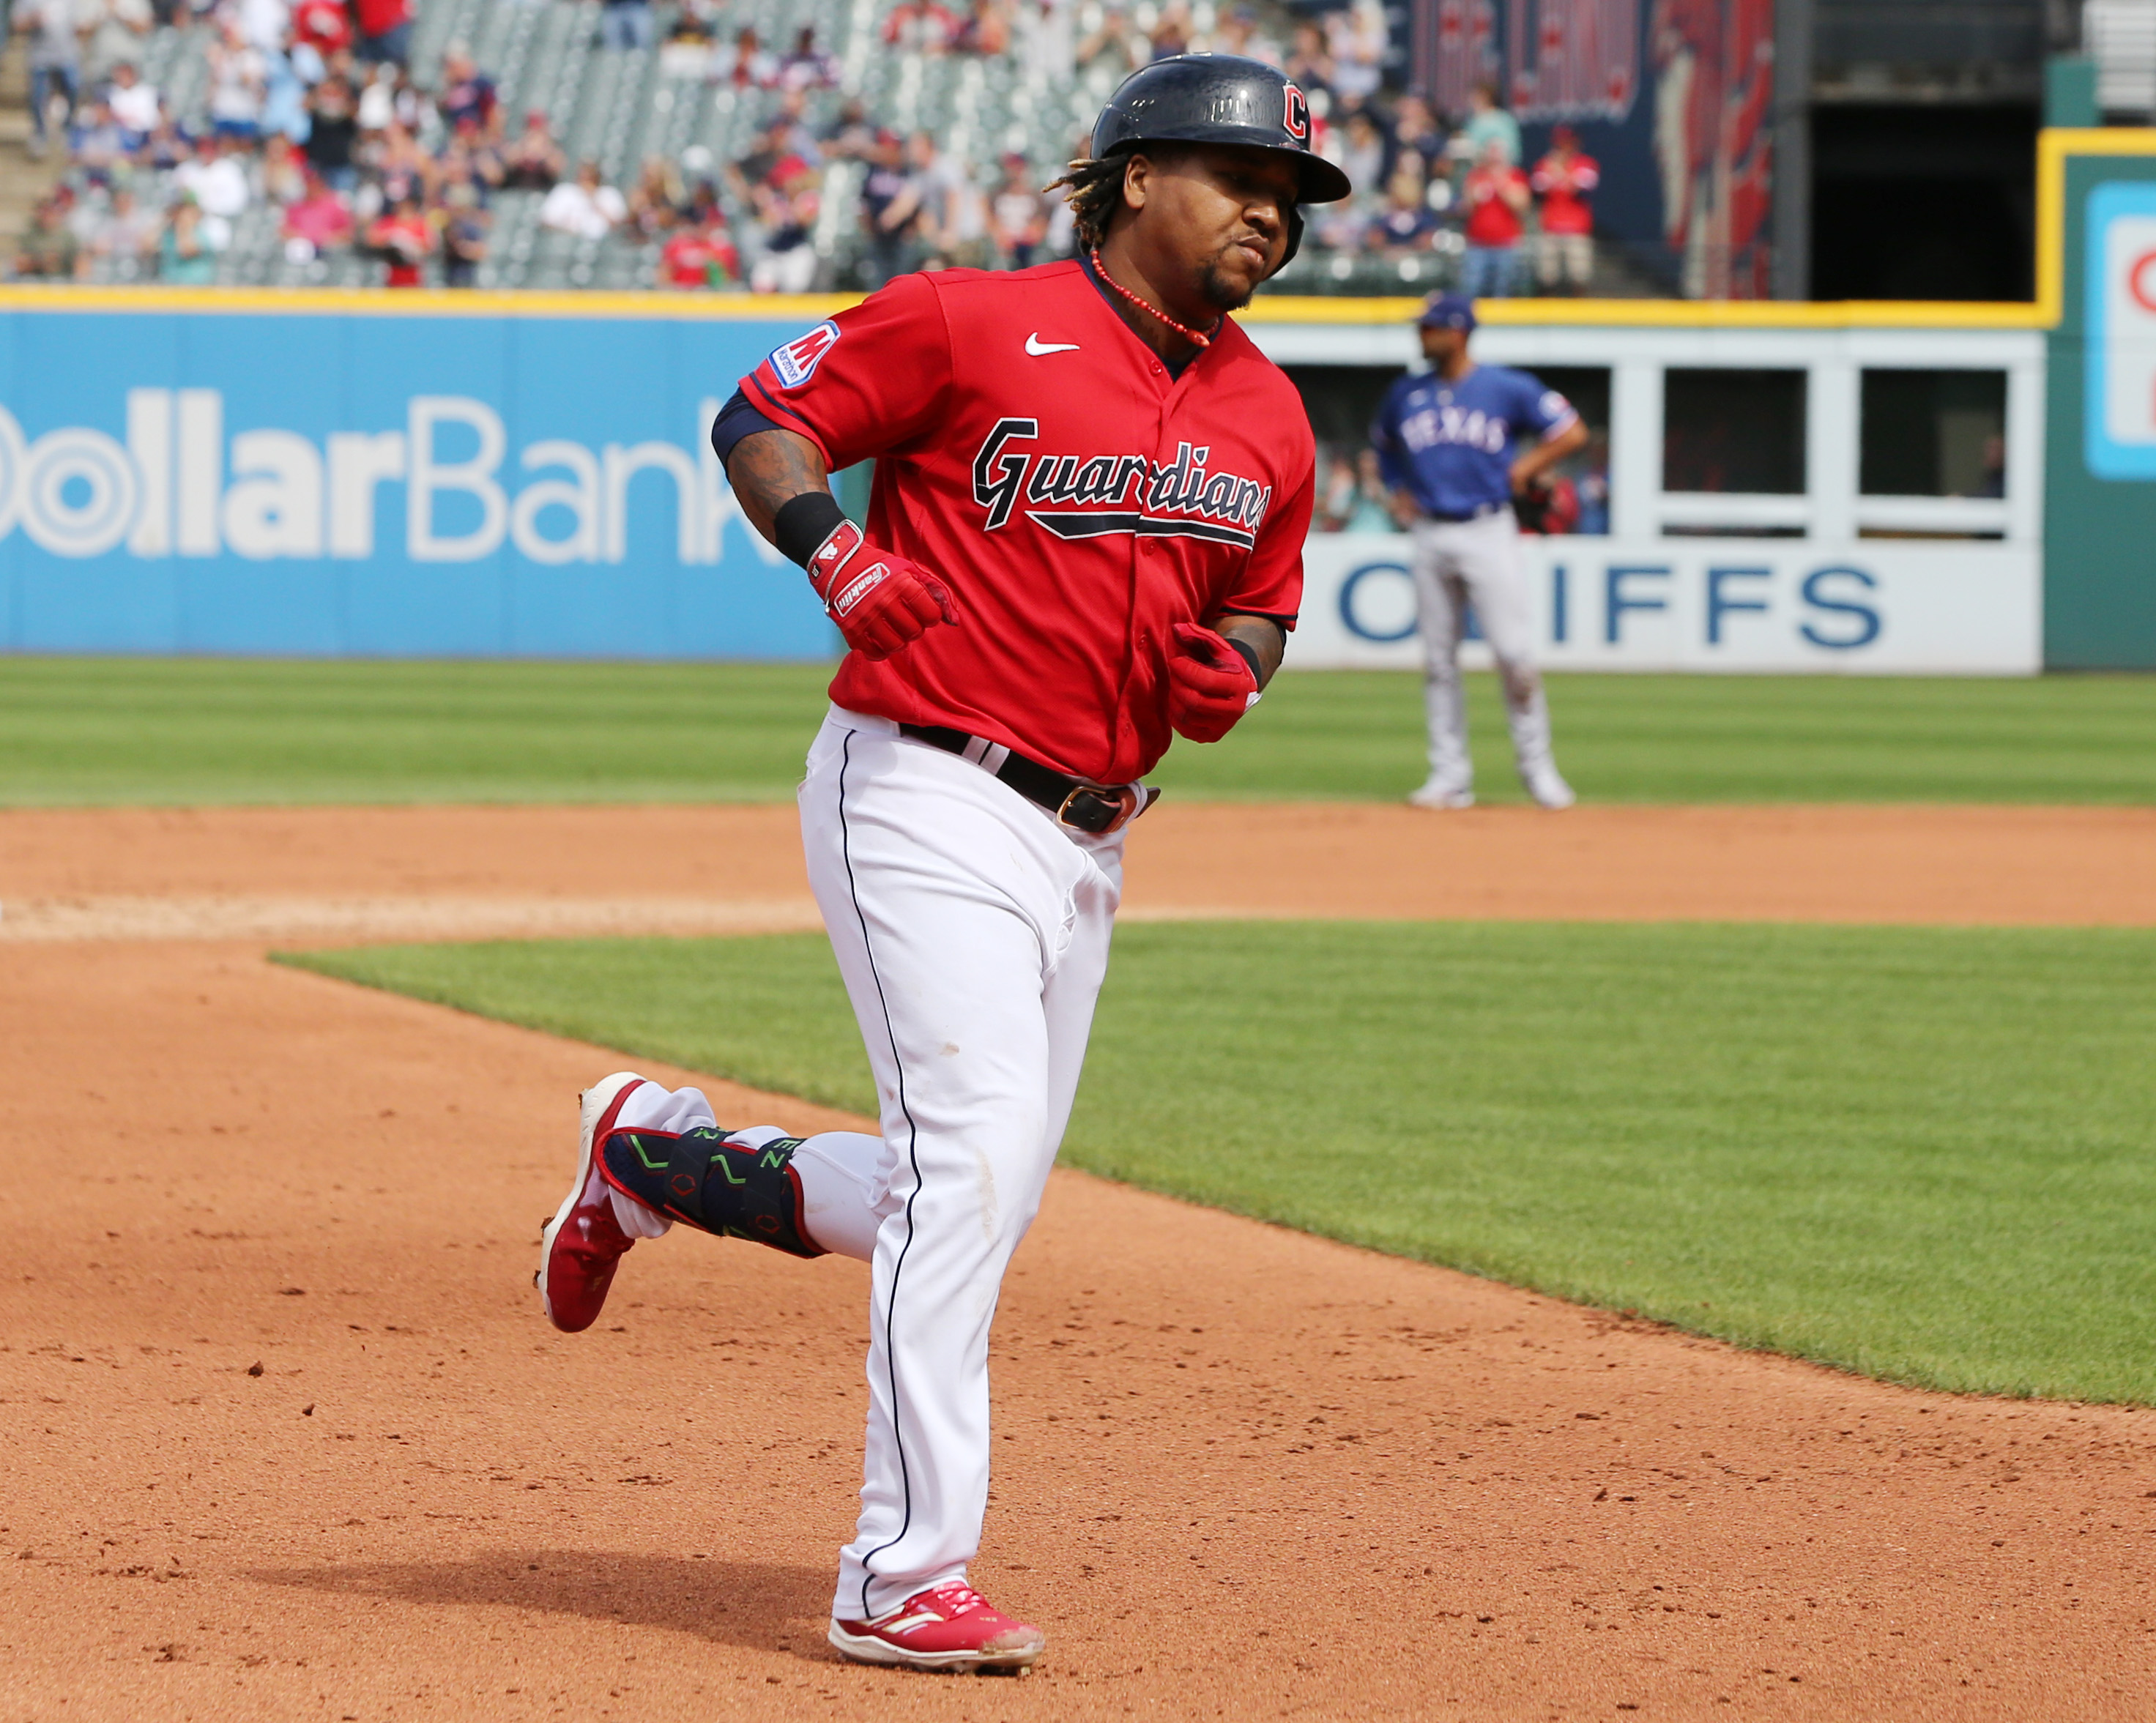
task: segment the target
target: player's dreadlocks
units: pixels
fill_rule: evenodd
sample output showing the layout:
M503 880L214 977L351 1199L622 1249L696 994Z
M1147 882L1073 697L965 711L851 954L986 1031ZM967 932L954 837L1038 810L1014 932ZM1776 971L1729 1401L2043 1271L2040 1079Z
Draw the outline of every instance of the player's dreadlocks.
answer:
M1066 173L1044 189L1046 192L1065 188L1065 200L1073 214L1076 237L1081 250L1096 248L1105 242L1109 223L1119 205L1129 153L1120 151L1106 157L1078 159L1069 162Z

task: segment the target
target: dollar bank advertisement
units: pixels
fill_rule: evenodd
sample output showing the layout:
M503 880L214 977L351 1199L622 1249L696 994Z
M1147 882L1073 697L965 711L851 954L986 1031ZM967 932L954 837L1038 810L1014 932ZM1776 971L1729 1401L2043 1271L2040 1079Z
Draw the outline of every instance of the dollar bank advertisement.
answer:
M749 526L708 444L709 424L743 373L816 320L681 314L545 315L483 311L124 310L0 310L0 650L38 653L821 660L839 644L804 578ZM2015 673L2041 662L2041 562L2034 546L1858 541L1548 538L1523 540L1546 662L1580 669ZM1309 541L1306 603L1287 663L1298 668L1409 667L1418 661L1407 537L1343 533ZM2145 461L2146 438L2105 420L2126 463Z

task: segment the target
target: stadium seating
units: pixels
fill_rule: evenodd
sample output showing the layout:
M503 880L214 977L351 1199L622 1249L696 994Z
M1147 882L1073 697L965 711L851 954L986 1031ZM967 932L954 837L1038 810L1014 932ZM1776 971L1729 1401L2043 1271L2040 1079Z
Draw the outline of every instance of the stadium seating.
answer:
M648 156L691 160L720 186L738 238L754 226L721 180L720 167L744 155L779 101L774 93L668 74L657 51L609 52L598 46L599 0L444 0L424 8L415 33L410 69L416 86L431 90L449 43L468 43L476 64L492 75L512 125L529 108L544 109L571 162L597 159L607 183L626 187ZM846 7L821 7L808 0L753 0L734 12L731 27L752 23L765 43L783 43L812 23L877 120L902 131L928 124L947 148L978 162L1016 149L1052 177L1096 112L1109 79L1050 80L1007 58L896 53L883 47L880 26L891 0L855 0ZM544 289L645 287L654 279L657 251L629 236L590 241L539 226L541 192L509 190L495 197L490 249L479 285ZM302 264L286 260L275 210L258 203L240 217L218 267L222 285L357 285L379 279L379 261L346 251ZM145 59L144 75L166 93L168 107L190 129L207 124L207 28L159 29ZM857 245L858 167L841 162L828 172L815 239L821 283L843 278ZM811 93L806 117L813 128L831 119L844 97L837 90ZM131 261L103 269L100 279L136 279L139 268ZM659 8L662 38L674 9Z
M461 41L495 83L512 134L527 110L543 109L570 162L596 159L607 183L627 189L645 159L656 155L679 165L685 180L712 179L747 261L759 244L755 222L726 182L723 166L746 155L782 100L776 92L720 83L669 68L662 50L610 51L599 45L600 0L434 0L422 8L412 44L411 77L423 92L438 86L445 49ZM1116 80L1112 66L1050 71L1015 54L998 57L896 52L885 45L881 27L894 0L747 0L729 10L728 32L752 23L765 44L786 44L807 25L840 63L842 89L810 92L805 117L813 130L832 120L847 93L859 93L874 121L904 133L919 126L933 131L946 150L980 165L1012 151L1024 154L1044 184L1070 156ZM549 290L647 288L654 283L658 250L630 231L591 241L540 225L542 192L508 189L493 197L488 259L478 269L479 286ZM287 258L277 209L259 200L235 221L216 272L222 285L356 286L378 283L383 265L365 249L341 249L302 262ZM1286 291L1415 293L1452 279L1457 257L1445 249L1409 259L1326 254L1312 246L1277 283ZM208 125L209 26L159 28L149 41L141 70L185 128ZM852 285L861 243L857 218L861 167L844 160L827 165L814 241L818 286ZM97 259L93 279L139 280L153 267L133 259ZM441 142L438 121L429 109L419 141L431 150ZM656 20L662 41L676 13L673 4L660 5Z

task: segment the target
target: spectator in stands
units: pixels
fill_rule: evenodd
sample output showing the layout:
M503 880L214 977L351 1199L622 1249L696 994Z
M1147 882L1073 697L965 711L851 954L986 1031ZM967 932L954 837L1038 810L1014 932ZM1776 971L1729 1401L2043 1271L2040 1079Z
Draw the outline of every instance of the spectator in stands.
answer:
M601 46L617 52L649 49L654 44L654 18L649 0L604 0L601 10Z
M957 51L998 59L1008 54L1011 46L1012 29L1009 11L1003 0L975 0L952 44Z
M779 63L777 56L762 45L754 26L743 26L733 43L713 50L709 76L713 82L731 84L737 89L771 87L777 80Z
M1039 86L1068 79L1075 65L1074 0L1017 0L1013 27L1018 59L1025 79Z
M112 117L125 136L129 153L140 151L158 125L160 99L157 87L143 80L132 61L122 60L115 66L106 99Z
M900 0L886 17L881 36L886 45L901 52L934 55L946 53L960 33L960 20L938 0Z
M211 44L206 54L211 86L208 109L213 135L251 142L259 136L265 80L265 66L261 54L246 41L237 22L228 18L219 40Z
M877 131L869 116L865 103L858 96L846 98L834 119L818 136L818 143L826 161L847 160L866 162L874 155Z
M1531 201L1527 177L1507 158L1502 140L1493 136L1486 141L1477 165L1468 175L1463 192L1467 248L1462 269L1460 290L1471 298L1510 296L1517 292L1517 251L1524 228L1522 217Z
M945 248L949 242L942 227L953 167L938 149L933 133L919 129L908 138L906 145L906 182L897 199L885 213L884 221L910 234L917 268L942 268L948 261Z
M1151 62L1152 44L1137 28L1122 0L1109 0L1102 13L1100 24L1082 40L1076 49L1075 67L1081 76L1100 69L1111 81L1118 82L1130 73Z
M711 74L715 35L711 19L699 7L684 6L677 13L659 51L661 74L671 78L705 79Z
M1003 178L991 204L992 235L998 264L1006 269L1030 268L1047 239L1049 208L1046 197L1036 187L1025 156L1014 151L1004 156Z
M312 47L326 63L353 47L354 37L351 17L342 0L299 0L291 14L294 40Z
M470 288L476 285L477 270L488 254L489 213L480 207L477 187L469 182L449 187L440 226L444 285L449 288Z
M93 87L104 84L121 64L134 65L140 60L146 38L156 22L148 0L76 0L75 8L78 28L88 31L83 56L83 71L87 82Z
M415 288L423 285L424 264L435 249L435 231L422 210L418 195L410 192L394 199L388 213L374 219L367 231L367 244L382 256L388 265L383 285L390 288Z
M902 147L896 133L886 129L878 133L868 159L861 190L861 224L869 241L864 266L865 285L871 292L909 268L913 233L919 214L919 200L911 192Z
M737 288L742 282L739 254L716 210L681 227L668 239L660 254L657 285L662 288L679 290Z
M17 279L62 280L76 279L87 260L81 256L78 240L69 222L63 192L56 191L40 199L33 208L29 226L18 242L13 269Z
M1346 450L1335 449L1327 450L1322 465L1322 478L1317 494L1312 526L1318 532L1334 533L1346 531L1360 503L1360 488L1353 461Z
M929 207L937 241L935 255L924 267L983 268L992 261L993 253L988 202L968 160L952 152L939 151L932 172L927 196L933 200Z
M176 164L172 175L177 189L191 195L208 223L213 244L221 250L227 225L245 210L252 197L244 165L245 144L241 139L213 136L203 140L193 154Z
M407 67L384 64L376 67L367 90L362 92L360 122L362 130L382 130L393 124L416 136L426 125L428 110L432 105L413 85Z
M192 155L194 145L169 115L161 115L157 126L136 156L138 164L162 174L169 172Z
M2006 448L2005 436L1994 433L1984 438L1980 455L1980 475L1977 487L1969 495L1979 498L2001 499L2005 496ZM1606 468L1606 450L1604 463Z
M1245 6L1233 7L1219 16L1209 44L1211 52L1256 59L1277 67L1283 62L1280 44L1260 31L1255 14Z
M110 205L91 241L91 255L110 264L114 274L130 279L154 256L163 223L160 212L142 207L130 181L123 177L114 181Z
M278 46L260 52L264 72L264 96L259 126L264 136L281 133L289 143L303 143L310 128L305 101L311 82L318 82L326 73L319 57L311 48L298 44L290 53ZM306 64L305 76L295 61L295 53Z
M76 122L67 135L69 159L94 183L104 182L119 167L126 165L131 154L126 133L112 117L107 102L94 99L78 108Z
M263 197L266 201L281 207L292 204L305 194L305 177L302 165L303 158L293 149L290 139L280 133L273 133L264 141L259 167Z
M1327 156L1338 164L1367 199L1373 200L1387 181L1389 167L1390 144L1372 110L1358 101L1352 105L1343 104L1342 122L1331 128Z
M1419 158L1425 182L1443 175L1447 160L1447 135L1434 119L1428 104L1419 96L1410 94L1400 97L1393 109L1392 140L1395 155L1412 154Z
M575 179L560 182L548 192L541 209L540 220L542 225L591 240L602 239L629 218L626 203L619 191L603 183L598 162L588 159L579 165Z
M1190 51L1193 24L1188 6L1183 0L1172 0L1163 8L1149 38L1150 58L1154 60L1178 57Z
M251 46L263 51L282 48L289 35L290 0L220 0L219 10L223 17L236 18L243 38Z
M1327 56L1331 64L1327 85L1336 97L1365 100L1375 95L1382 82L1383 64L1389 49L1389 32L1381 0L1357 0L1349 7L1326 15Z
M504 151L505 185L513 188L550 190L562 179L567 167L565 154L551 131L547 113L536 108L526 111L523 131Z
M444 125L454 133L469 120L483 131L493 124L497 98L495 80L477 70L466 44L454 41L444 49L437 104Z
M425 155L412 132L394 121L366 143L362 152L367 178L361 185L362 219L371 222L378 213L408 197L424 200L432 187L438 171L436 163ZM376 194L371 199L366 196L371 187Z
M813 285L817 261L812 241L814 229L821 208L816 172L797 158L788 158L777 187L766 187L757 208L764 232L763 249L750 269L751 290L759 293L806 294Z
M652 155L644 158L637 183L626 199L629 222L646 241L660 238L675 225L678 209L686 200L675 166L664 156Z
M1561 125L1553 129L1551 150L1535 165L1530 187L1540 200L1542 228L1537 271L1543 290L1548 293L1584 294L1591 279L1593 262L1592 220L1588 199L1599 186L1599 164L1578 149L1577 136L1570 126Z
M837 87L840 69L835 56L817 47L815 28L811 24L798 30L793 49L780 60L774 81L778 88L793 93Z
M320 175L310 167L305 174L303 195L285 209L281 231L288 260L300 264L311 263L322 253L349 244L354 229L352 214L344 202Z
M408 63L413 15L413 0L354 0L358 33L356 54L362 61L403 68Z
M1520 129L1514 116L1498 105L1496 87L1486 81L1477 84L1470 95L1471 112L1461 131L1461 149L1466 161L1479 166L1486 161L1488 146L1494 141L1502 145L1505 163L1517 164L1522 156Z
M208 285L215 281L216 249L206 228L204 215L191 195L184 192L169 209L158 245L158 275L162 281L178 285Z
M1578 460L1580 469L1574 483L1578 513L1571 530L1579 535L1607 536L1609 531L1609 439L1606 431L1594 431Z
M498 155L487 142L475 121L467 117L435 162L433 183L435 197L445 202L453 190L460 186L470 190L475 203L483 206L505 178L505 171Z
M1368 236L1370 243L1395 256L1415 255L1430 250L1439 224L1436 213L1430 208L1419 156L1404 153L1386 185L1383 208L1371 225Z
M1283 69L1309 96L1330 92L1334 71L1323 30L1315 23L1305 23L1296 25Z
M334 190L349 194L357 180L354 155L357 132L355 97L346 79L333 72L309 94L307 106L311 127L304 146L308 162Z
M27 35L32 127L28 154L39 160L47 153L49 128L55 126L54 106L61 107L56 126L62 130L71 121L80 92L80 45L76 0L23 0L13 13L13 28Z

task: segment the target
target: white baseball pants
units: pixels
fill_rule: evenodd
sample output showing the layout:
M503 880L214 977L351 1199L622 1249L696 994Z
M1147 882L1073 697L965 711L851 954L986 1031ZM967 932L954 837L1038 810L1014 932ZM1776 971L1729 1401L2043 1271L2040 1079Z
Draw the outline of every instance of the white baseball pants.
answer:
M902 737L891 721L833 709L811 750L799 801L808 873L865 1042L880 1101L883 1136L822 1133L796 1149L807 1233L818 1245L872 1263L865 1474L856 1539L842 1551L834 1616L861 1621L964 1573L978 1547L990 1478L988 1339L1005 1267L1034 1216L1074 1100L1121 889L1122 837L1073 833L978 765ZM701 1093L646 1085L624 1103L621 1126L677 1131L716 1123ZM615 1192L616 1213L632 1236L656 1237L670 1223ZM734 1136L752 1146L783 1133L768 1126Z
M862 1504L855 1540L843 1551L834 1613L864 1620L927 1587L961 1577L978 1550L990 1475L988 1340L1005 1266L1034 1218L1075 1097L1121 889L1122 838L1075 833L976 764L901 736L890 721L833 710L811 750L799 800L808 873L860 1026L879 1096L885 1149L878 1169L868 1363L870 1395Z
M1516 520L1508 509L1459 523L1421 519L1412 526L1412 562L1425 662L1425 695L1430 778L1450 789L1466 791L1473 779L1462 681L1456 659L1470 603L1497 663L1516 759L1522 776L1553 767L1548 708L1533 654L1533 617Z

